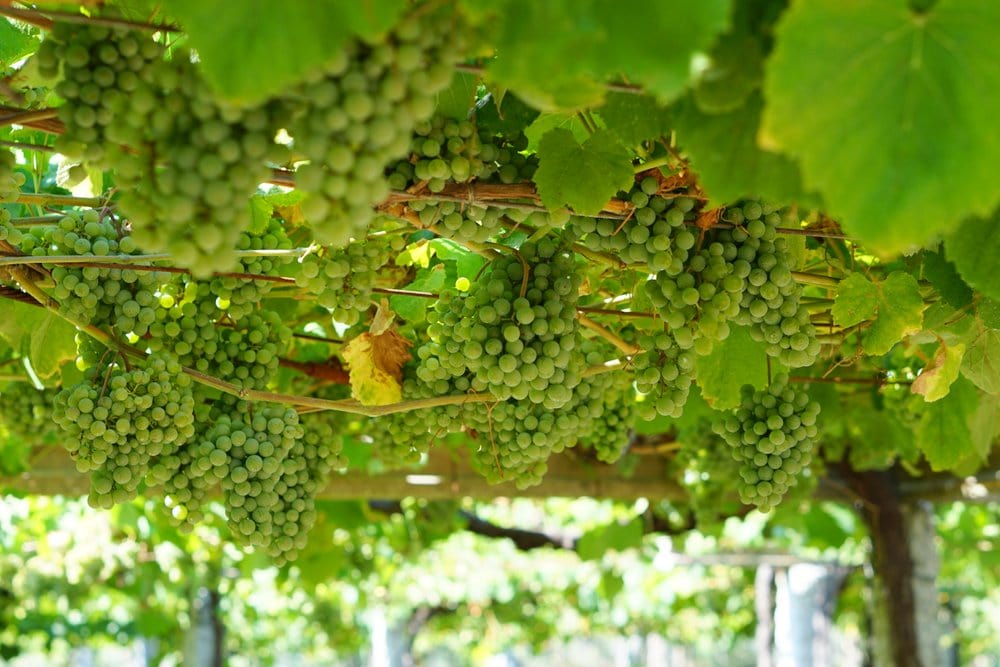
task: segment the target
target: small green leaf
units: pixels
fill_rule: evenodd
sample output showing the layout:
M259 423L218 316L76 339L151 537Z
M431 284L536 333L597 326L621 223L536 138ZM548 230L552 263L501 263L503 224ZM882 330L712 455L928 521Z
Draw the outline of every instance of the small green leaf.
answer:
M6 69L17 61L34 52L37 48L40 41L37 28L27 26L21 23L16 24L6 17L0 19L0 70Z
M643 533L642 521L638 517L626 523L615 522L589 530L581 536L576 545L577 553L582 560L599 560L608 550L622 551L640 546L642 541Z
M0 333L14 349L26 349L33 368L40 378L48 378L57 373L62 362L76 358L76 348L74 340L76 329L57 315L45 309L18 302L6 302L4 316L0 320Z
M980 333L969 345L963 360L960 373L985 392L996 395L1000 393L1000 330L983 327Z
M451 85L439 94L437 98L436 114L448 118L461 121L466 120L475 104L479 78L478 76L465 72L457 72L453 78Z
M964 308L972 302L973 292L956 270L955 264L944 256L943 251L935 252L926 251L922 252L923 260L923 275L953 308Z
M570 131L556 128L550 131L542 137L538 150L539 166L534 178L542 201L549 209L556 209L567 205L577 212L587 215L596 215L617 192L631 187L634 177L630 154L611 133L605 130L598 131L581 146Z
M931 363L924 369L911 386L913 393L923 395L925 402L933 402L944 398L948 393L952 384L959 377L959 371L966 349L964 344L949 346L942 341Z
M463 277L474 280L485 263L485 259L480 255L449 239L437 238L430 241L430 245L439 259L446 261L454 260L457 271L455 278Z
M1000 277L996 269L996 260L1000 251L1000 209L993 216L986 220L975 218L968 219L953 233L946 239L945 244L948 256L963 279L974 288L992 299L1000 300Z
M936 471L954 468L976 453L977 448L972 438L970 423L978 407L979 394L974 386L963 378L954 383L949 394L941 400L928 404L918 426L916 436L916 444L926 458L932 469Z
M175 0L170 8L198 53L204 75L223 97L243 103L259 102L281 91L327 63L353 35L373 37L392 26L406 7L406 0L381 0L377 2L304 2L276 3L269 0L244 0L235 3L228 0Z
M425 320L427 308L433 304L433 300L428 298L412 296L394 295L390 297L390 306L394 312L408 322L421 322ZM438 292L446 286L447 278L446 268L442 263L430 268L420 270L414 280L403 289L417 291Z
M714 410L725 410L737 407L740 402L740 389L745 383L760 389L768 384L766 343L754 341L746 327L732 325L730 335L724 340L716 343L710 354L696 357L695 364L695 377L705 400ZM772 374L778 374L787 371L785 367L772 360Z
M978 0L938 2L924 14L911 11L910 0L884 0L875 3L813 0L790 4L775 30L775 45L768 62L764 96L767 101L762 131L767 143L799 159L807 188L820 191L828 211L871 249L888 254L915 247L953 228L969 215L988 215L1000 200L1000 183L993 174L1000 158L1000 96L994 93L1000 89L1000 40L996 39L996 27L1000 22L1000 4Z
M831 312L835 323L843 327L849 327L874 317L878 309L878 288L861 273L851 273L839 283L837 294Z
M890 274L885 280L873 282L858 273L851 274L841 282L835 302L831 312L836 323L841 326L848 327L873 318L872 324L865 330L862 339L864 351L870 355L883 355L905 336L921 331L924 305L916 279L900 270Z

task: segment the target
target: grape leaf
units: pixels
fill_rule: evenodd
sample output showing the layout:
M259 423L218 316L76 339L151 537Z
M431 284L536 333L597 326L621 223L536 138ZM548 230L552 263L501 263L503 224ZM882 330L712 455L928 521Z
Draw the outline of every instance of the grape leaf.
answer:
M475 103L479 77L466 72L457 72L453 78L450 86L437 95L436 115L461 121L466 120Z
M958 273L954 263L945 257L943 251L936 252L924 251L922 255L923 259L923 275L935 288L948 303L955 308L963 308L971 303L973 298L973 292Z
M734 30L720 37L711 50L709 67L700 72L692 92L698 107L706 113L726 113L739 109L760 84L762 79L764 48L759 35L750 33L746 26L734 26Z
M197 51L205 77L223 97L243 103L259 102L280 91L326 64L353 35L373 37L387 30L399 17L406 6L405 0L381 0L377 2L306 2L276 3L269 0L244 0L235 3L228 0L177 0L171 4L171 10L186 32L192 45Z
M952 384L959 377L959 371L966 349L964 344L948 346L942 340L930 364L926 366L913 383L911 387L912 392L923 396L926 402L933 402L944 398L948 393Z
M729 203L744 197L761 197L769 200L787 202L805 199L797 164L787 156L766 150L759 146L757 139L762 103L760 93L755 93L747 98L745 105L732 112L719 114L708 114L700 110L689 95L676 102L671 109L679 143L687 154L705 189L715 202Z
M652 140L668 134L672 128L670 115L665 107L650 96L621 93L611 93L604 104L598 111L610 131L617 135L623 143L629 146L637 146L648 140Z
M961 277L970 285L985 295L996 300L1000 300L1000 278L996 269L996 259L1000 250L1000 208L990 219L972 218L966 221L946 239L945 244L948 255Z
M576 109L600 104L605 91L603 81L627 71L633 79L662 101L668 101L683 91L690 77L692 55L708 49L716 35L726 28L730 0L688 0L672 3L652 3L630 0L609 3L598 0L506 0L490 3L495 13L477 12L494 36L497 53L487 72L487 78L514 91L530 104L542 110Z
M634 177L630 154L609 131L603 130L596 132L581 146L569 130L556 128L545 134L540 141L538 150L539 166L534 177L542 202L550 209L556 209L567 205L577 212L587 215L596 215L617 192L631 187Z
M764 136L768 142L799 159L807 188L819 190L826 203L826 209L873 250L891 254L926 242L972 214L988 215L1000 200L1000 184L992 173L1000 160L1000 94L1000 44L994 27L1000 23L1000 4L969 0L940 1L925 13L912 12L909 0L889 0L873 3L816 0L793 4L779 22L765 80Z
M6 69L15 62L35 51L39 43L38 30L35 28L13 23L9 18L0 18L0 70Z
M390 297L390 304L393 311L407 322L421 322L425 320L427 308L434 303L428 298L413 296L394 295ZM446 265L438 264L433 267L419 270L413 281L404 287L404 290L438 292L446 286L447 278Z
M430 241L430 245L437 257L444 261L455 261L457 270L456 277L465 277L472 280L478 275L485 261L482 256L449 239L436 238Z
M76 357L76 348L74 340L76 329L57 315L45 309L18 302L9 301L4 303L4 316L0 318L0 336L7 340L11 347L26 352L34 370L40 378L48 378L58 372L61 364Z
M731 326L730 335L724 340L716 343L710 354L696 357L695 366L695 377L705 400L715 410L725 410L737 407L740 402L740 389L745 384L749 384L758 389L766 387L768 377L766 343L754 341L746 327L738 326ZM772 359L772 374L787 372L787 368Z
M861 273L851 273L844 279L840 281L834 303L831 309L831 313L835 322L841 327L849 327L874 317L878 309L878 288Z
M641 545L643 534L643 527L640 519L636 518L626 523L614 522L603 526L599 526L584 533L576 543L576 549L579 556L582 560L596 560L601 558L605 552L612 550L621 551Z
M968 347L961 368L961 373L982 390L990 394L1000 394L1000 330L983 327L979 334Z
M392 329L384 334L378 335L366 332L349 341L342 350L342 357L349 367L352 396L363 405L383 405L398 402L402 399L401 382L401 369L403 364L411 358L408 349L411 343Z
M987 394L980 396L979 404L969 421L971 438L976 452L980 458L984 460L988 458L993 445L1000 433L1000 396Z
M960 378L953 385L950 392L943 399L927 405L917 428L916 443L933 470L937 471L954 468L970 457L976 454L977 448L973 440L970 423L978 407L979 394L974 386L964 378Z
M841 282L831 313L837 325L847 327L874 318L862 337L863 348L868 355L881 355L887 352L906 335L920 331L923 321L923 302L916 279L903 271L895 271L884 280L872 282L859 273L853 273Z

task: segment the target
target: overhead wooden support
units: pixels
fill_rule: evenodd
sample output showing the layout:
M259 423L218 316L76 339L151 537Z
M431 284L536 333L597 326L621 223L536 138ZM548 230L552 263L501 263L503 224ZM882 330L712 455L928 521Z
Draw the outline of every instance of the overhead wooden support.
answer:
M666 458L644 456L632 475L626 476L616 467L581 459L571 451L555 456L550 460L548 472L540 485L520 490L511 482L491 485L471 468L466 450L433 449L425 466L376 474L353 470L342 474L333 473L321 497L331 499L363 499L421 497L432 499L470 497L487 499L497 497L591 497L628 500L639 498L681 500L686 496L685 489L668 478ZM12 490L41 495L85 495L88 491L88 476L77 472L68 454L61 447L49 446L36 450L30 471L14 477L0 477L0 490Z

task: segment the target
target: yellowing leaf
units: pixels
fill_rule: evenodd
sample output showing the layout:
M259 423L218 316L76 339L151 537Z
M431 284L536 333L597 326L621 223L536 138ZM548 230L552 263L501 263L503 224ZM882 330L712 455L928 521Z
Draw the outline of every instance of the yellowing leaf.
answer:
M409 352L411 342L393 330L378 335L367 332L353 339L344 347L342 355L349 368L352 396L364 405L384 405L402 401L401 381L403 365L412 358Z
M953 382L957 379L966 348L965 344L958 344L950 347L941 342L933 360L914 381L911 388L914 393L922 395L927 403L939 400L947 395Z

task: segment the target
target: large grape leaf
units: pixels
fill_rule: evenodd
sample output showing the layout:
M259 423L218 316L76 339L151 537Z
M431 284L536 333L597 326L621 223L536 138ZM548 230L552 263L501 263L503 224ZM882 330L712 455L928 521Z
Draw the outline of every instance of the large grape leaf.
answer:
M757 140L762 104L760 94L754 93L748 97L744 105L727 113L709 114L702 111L689 95L678 101L672 108L674 124L680 145L688 156L706 192L716 202L727 203L749 196L784 202L803 200L804 194L797 164L787 156L760 148Z
M709 48L717 34L726 28L730 0L682 0L670 3L651 3L638 0L622 0L612 3L601 0L503 0L489 5L494 11L477 12L493 38L497 51L487 73L488 79L514 91L531 105L543 110L573 109L600 104L605 92L604 81L625 72L659 99L667 101L682 92L690 77L692 55ZM469 5L480 11L484 4L469 1Z
M1000 254L1000 208L994 215L987 219L973 217L966 221L946 239L945 244L949 258L965 282L992 299L1000 300L1000 276L997 271L997 258Z
M926 251L922 253L923 261L923 275L935 288L948 303L955 308L964 308L972 302L973 292L956 270L955 264L946 257L942 251L934 252Z
M634 172L629 151L607 130L599 130L580 146L571 131L561 128L555 128L544 135L539 144L538 152L539 166L534 177L542 202L552 210L567 205L577 212L587 215L598 214L607 202L620 190L627 190L633 184Z
M204 75L222 96L244 103L260 101L294 83L327 63L352 35L374 36L391 27L406 7L406 0L390 0L347 2L274 2L270 0L176 0L170 4L170 9L189 37L191 45L197 50Z
M670 115L666 107L649 96L624 93L613 93L608 96L606 101L599 111L609 130L614 133L628 146L637 146L648 140L653 140L668 134L672 128Z
M732 326L730 334L725 340L716 343L710 354L696 358L695 367L695 376L706 402L717 411L736 408L740 402L740 388L747 383L759 389L767 385L768 364L765 344L753 340L747 328L740 326ZM772 374L779 374L787 372L787 368L771 359Z
M987 215L1000 200L1000 182L995 177L995 167L1000 161L1000 44L995 31L1000 22L1000 3L977 0L941 0L923 14L910 10L910 0L884 0L875 3L838 0L814 0L793 4L778 24L775 47L766 70L763 132L768 142L799 158L807 188L819 190L830 213L841 219L847 230L878 252L893 253L921 244L950 229L970 214Z
M971 382L960 377L953 385L948 395L941 400L927 405L917 428L916 443L933 470L943 470L957 467L978 454L979 449L973 439L972 430L972 423L979 405L979 393Z
M892 272L885 280L872 281L859 273L851 274L841 282L831 312L835 322L840 326L848 327L870 319L874 320L861 337L864 351L870 355L883 355L905 336L919 331L922 325L924 305L916 278L902 271Z

